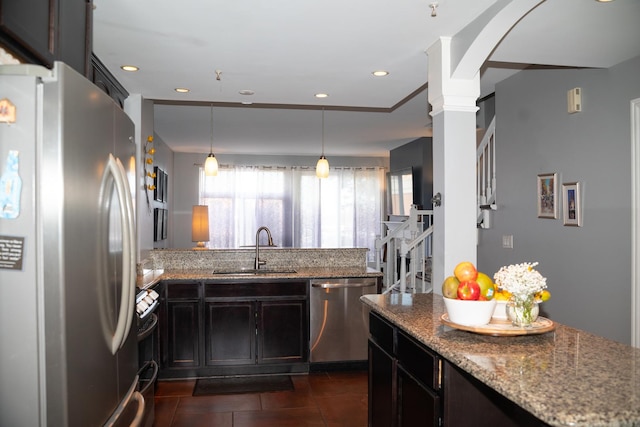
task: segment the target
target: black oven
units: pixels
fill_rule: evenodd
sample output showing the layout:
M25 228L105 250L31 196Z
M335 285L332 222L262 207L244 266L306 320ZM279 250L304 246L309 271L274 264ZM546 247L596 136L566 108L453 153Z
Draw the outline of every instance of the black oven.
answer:
M139 369L138 373L139 377L139 390L145 400L145 414L142 427L150 427L153 425L155 408L154 401L155 390L158 371L159 341L159 333L157 311L159 304L159 293L154 287L150 287L143 290L137 289L136 300L137 330Z

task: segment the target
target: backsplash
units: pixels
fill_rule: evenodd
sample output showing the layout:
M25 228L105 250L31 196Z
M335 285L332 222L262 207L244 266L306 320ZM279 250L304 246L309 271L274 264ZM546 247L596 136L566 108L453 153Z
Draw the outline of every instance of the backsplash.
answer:
M192 269L232 269L253 268L255 256L255 249L225 249L203 250L181 249L157 249L149 252L149 258L139 265L139 269L162 269L169 270ZM368 248L339 248L331 249L291 248L276 248L260 247L260 259L267 262L262 268L272 269L295 268L322 268L333 267L338 268L353 267L366 268Z

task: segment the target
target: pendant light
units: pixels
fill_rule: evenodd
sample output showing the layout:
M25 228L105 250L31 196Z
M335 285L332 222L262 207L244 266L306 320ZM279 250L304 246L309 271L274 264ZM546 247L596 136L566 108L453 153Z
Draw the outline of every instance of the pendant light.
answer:
M324 154L324 107L322 110L322 152L316 166L316 176L319 178L327 178L329 175L329 163Z
M205 162L205 176L217 176L218 172L218 163L216 158L213 152L213 103L211 106L211 129L210 133L211 137L211 141L210 152Z

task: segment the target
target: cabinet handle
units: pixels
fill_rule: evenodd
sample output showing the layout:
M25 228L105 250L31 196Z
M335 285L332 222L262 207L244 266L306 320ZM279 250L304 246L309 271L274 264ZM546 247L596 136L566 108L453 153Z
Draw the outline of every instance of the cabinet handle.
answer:
M312 283L312 287L317 288L327 289L350 288L354 288L371 287L376 285L375 283L367 282L362 282L342 283L338 282L336 283L326 282L324 283Z

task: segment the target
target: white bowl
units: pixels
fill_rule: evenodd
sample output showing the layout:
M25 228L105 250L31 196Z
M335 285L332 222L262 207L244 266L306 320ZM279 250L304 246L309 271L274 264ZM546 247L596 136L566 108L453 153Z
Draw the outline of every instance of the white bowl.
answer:
M457 324L467 326L478 326L485 325L489 323L496 307L496 301L494 300L487 301L467 300L450 299L445 297L444 300L448 315L450 321Z
M496 304L494 312L492 316L492 318L500 320L508 320L507 314L506 313L506 309L507 301L505 300L496 300Z

